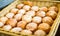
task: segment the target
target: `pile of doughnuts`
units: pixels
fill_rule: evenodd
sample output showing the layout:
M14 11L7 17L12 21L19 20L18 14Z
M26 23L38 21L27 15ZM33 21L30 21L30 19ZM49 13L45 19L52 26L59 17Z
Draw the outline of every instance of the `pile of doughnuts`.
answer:
M39 7L34 5L30 5L33 3L30 2L29 2L25 3L24 4L22 3L17 5L16 8L11 9L9 12L10 13L8 13L3 17L0 18L0 27L4 29L6 31L17 32L15 33L21 32L22 35L30 35L34 34L36 36L46 36L48 32L49 32L52 25L54 21L57 16L58 10L56 6L52 6L48 8L49 7ZM28 3L29 5L26 4Z

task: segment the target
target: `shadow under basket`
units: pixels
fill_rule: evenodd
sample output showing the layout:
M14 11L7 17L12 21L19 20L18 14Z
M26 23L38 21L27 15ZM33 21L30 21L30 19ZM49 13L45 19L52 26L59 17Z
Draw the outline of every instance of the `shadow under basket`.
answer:
M56 5L58 8L59 9L58 14L52 26L51 27L50 32L46 35L49 36L55 36L56 32L58 28L59 24L60 20L59 22L60 18L59 20L60 16L60 8L59 4L60 6L59 1L32 1L34 5L36 5L40 7L43 6L47 6L48 7L52 5ZM15 1L7 7L3 9L0 13L0 17L2 17L8 13L9 13L9 10L16 7L16 5L20 3L24 2L26 1L15 0L17 1ZM20 33L15 33L8 31L4 31L1 27L0 29L0 33L1 33L13 36L20 36ZM32 36L34 35L29 35Z

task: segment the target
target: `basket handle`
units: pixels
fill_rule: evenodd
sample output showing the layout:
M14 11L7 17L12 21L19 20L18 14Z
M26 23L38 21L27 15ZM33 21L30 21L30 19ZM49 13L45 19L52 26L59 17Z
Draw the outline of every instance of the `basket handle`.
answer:
M19 0L22 1L31 1L42 2L51 2L56 3L60 3L60 1L49 1L37 0Z

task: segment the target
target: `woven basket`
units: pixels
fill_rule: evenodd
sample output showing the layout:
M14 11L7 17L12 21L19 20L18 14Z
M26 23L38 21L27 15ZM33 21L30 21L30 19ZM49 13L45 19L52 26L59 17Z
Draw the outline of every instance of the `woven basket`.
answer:
M56 5L58 7L59 11L57 16L50 30L50 31L47 36L55 36L57 29L59 25L60 20L59 22L60 14L60 9L59 4L60 6L59 2L60 3L59 1L32 1L34 5L36 5L40 7L43 6L48 6L48 7L52 5ZM16 7L16 5L20 3L24 2L26 1L17 0L15 1L10 5L4 9L0 12L0 17L2 17L6 14L9 13L9 10ZM6 31L4 31L1 27L0 29L0 33L1 33L14 36L21 36L20 33L13 33L9 31L10 32ZM34 35L30 35L28 36L32 36Z

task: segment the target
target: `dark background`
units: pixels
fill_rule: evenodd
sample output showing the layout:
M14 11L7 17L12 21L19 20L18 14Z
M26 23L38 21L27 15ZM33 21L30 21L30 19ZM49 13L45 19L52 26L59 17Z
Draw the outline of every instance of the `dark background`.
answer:
M60 36L60 24L59 27L55 36Z

